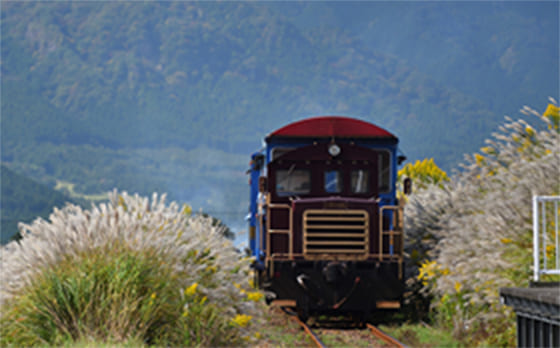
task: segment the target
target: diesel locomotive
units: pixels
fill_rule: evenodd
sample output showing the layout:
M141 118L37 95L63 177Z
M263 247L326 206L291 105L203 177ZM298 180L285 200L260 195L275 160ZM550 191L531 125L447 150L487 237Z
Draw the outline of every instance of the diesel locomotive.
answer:
M397 167L405 158L398 149L398 138L386 130L371 123L350 117L327 116L309 118L289 124L272 132L265 137L265 147L252 155L250 164L249 245L257 282L267 295L267 301L277 301L296 307L301 318L305 320L311 315L349 313L365 317L376 310L400 308L404 286L403 263L403 208L396 196Z

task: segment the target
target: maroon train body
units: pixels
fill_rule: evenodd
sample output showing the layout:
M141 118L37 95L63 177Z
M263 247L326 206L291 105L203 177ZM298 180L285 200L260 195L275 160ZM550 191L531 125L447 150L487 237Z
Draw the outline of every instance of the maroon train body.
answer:
M363 317L377 310L400 309L403 292L403 208L396 196L397 165L405 158L398 153L398 139L391 133L368 122L351 118L330 116L312 118L290 124L273 132L266 137L266 149L252 155L249 227L249 245L255 260L254 266L258 284L266 291L269 301L280 301L297 306L299 315L304 319L313 314L327 314L350 313Z

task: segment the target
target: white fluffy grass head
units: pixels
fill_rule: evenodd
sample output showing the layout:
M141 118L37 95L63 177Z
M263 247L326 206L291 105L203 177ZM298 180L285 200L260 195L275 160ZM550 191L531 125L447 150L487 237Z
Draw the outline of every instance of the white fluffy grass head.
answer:
M452 181L441 187L435 185L411 196L406 208L406 220L407 252L423 255L426 261L431 259L439 270L428 277L432 279L424 289L439 297L456 298L459 291L468 305L462 310L457 310L455 317L466 325L455 325L455 330L461 331L463 327L474 327L473 323L489 322L501 314L503 319L510 312L499 306L498 288L508 286L525 286L530 276L532 221L531 201L533 195L555 195L559 193L558 177L560 173L560 135L556 120L526 107L522 112L538 117L543 123L536 130L525 121L508 119L478 153L467 157L462 172L457 173ZM409 284L419 283L416 267L409 267ZM436 302L434 306L440 306L442 302Z
M11 242L2 248L0 256L1 271L0 276L0 310L12 298L21 293L25 287L31 284L35 276L46 268L55 267L59 261L119 245L134 251L150 250L172 264L179 274L184 275L182 282L183 289L199 281L198 277L202 270L212 267L215 272L211 285L198 287L212 300L219 302L229 308L230 314L250 312L252 303L241 300L239 284L246 284L250 260L242 257L229 240L225 238L222 227L212 225L212 219L199 216L191 216L189 206L180 206L174 202L166 204L164 195L153 194L151 199L122 192L112 191L109 202L93 206L89 211L70 203L61 209L55 209L47 221L39 218L30 224L20 224L19 228L22 238L19 242Z

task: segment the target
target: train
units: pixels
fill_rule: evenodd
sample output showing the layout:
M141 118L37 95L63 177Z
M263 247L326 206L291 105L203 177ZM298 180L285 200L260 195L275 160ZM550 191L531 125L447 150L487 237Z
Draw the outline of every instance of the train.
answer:
M275 302L295 307L301 319L306 320L311 316L349 314L362 319L377 311L401 309L404 289L403 250L403 200L397 198L397 168L406 158L398 148L399 139L388 131L374 124L357 118L342 116L316 116L293 122L271 132L265 136L263 148L251 155L249 174L250 196L248 221L249 227L248 251L254 259L253 266L256 284L264 291L268 303ZM404 183L405 192L411 191L408 178Z

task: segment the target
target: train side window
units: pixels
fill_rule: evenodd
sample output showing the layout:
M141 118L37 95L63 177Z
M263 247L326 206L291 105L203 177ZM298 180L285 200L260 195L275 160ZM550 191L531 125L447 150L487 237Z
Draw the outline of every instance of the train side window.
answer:
M378 151L378 161L379 171L378 184L379 192L390 192L391 174L391 159L389 151Z
M276 172L276 192L278 196L284 196L297 195L308 194L311 188L310 179L310 171L305 169L295 169L293 167L289 169L281 169Z
M341 175L340 171L336 170L329 170L324 172L324 190L328 193L340 193L342 190L342 184Z
M351 188L353 193L365 193L369 192L369 170L360 169L358 170L353 170L351 173Z

